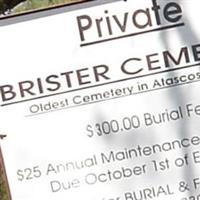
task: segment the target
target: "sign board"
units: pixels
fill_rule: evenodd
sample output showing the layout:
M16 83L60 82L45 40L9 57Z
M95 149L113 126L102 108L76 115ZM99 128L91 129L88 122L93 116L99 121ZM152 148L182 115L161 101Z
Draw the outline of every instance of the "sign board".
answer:
M169 200L174 199L179 200L200 199L200 128L199 124L200 110L199 82L200 78L200 46L199 9L197 0L184 1L129 0L109 2L90 6L48 16L0 27L1 46L0 50L1 60L0 87L0 108L1 132L8 135L1 143L8 179L13 200L62 200L67 199L78 200L82 199L91 200Z

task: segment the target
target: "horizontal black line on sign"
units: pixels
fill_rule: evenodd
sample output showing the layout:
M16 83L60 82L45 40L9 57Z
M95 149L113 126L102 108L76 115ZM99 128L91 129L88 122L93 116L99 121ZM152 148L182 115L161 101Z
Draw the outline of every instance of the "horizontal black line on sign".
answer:
M94 41L86 43L84 43L80 44L81 47L97 44L111 41L120 39L134 36L138 35L147 34L145 33L155 32L163 30L165 30L178 27L186 25L183 23L177 23L179 24L167 25L169 26L164 26L157 28L149 30L138 32L131 33L129 34L116 37L110 38Z
M186 65L181 67L175 68L170 69L161 71L148 74L145 74L132 77L121 79L104 83L90 86L79 88L71 90L69 90L61 92L51 94L37 97L32 98L28 99L20 100L21 101L16 101L8 103L1 104L2 107L16 104L26 102L35 100L49 97L63 94L75 92L87 89L94 88L106 85L110 85L116 83L124 82L125 81L132 80L145 77L149 77L154 75L161 74L169 72L176 71L180 70L194 67L199 66L200 66L200 63L196 63L194 64Z

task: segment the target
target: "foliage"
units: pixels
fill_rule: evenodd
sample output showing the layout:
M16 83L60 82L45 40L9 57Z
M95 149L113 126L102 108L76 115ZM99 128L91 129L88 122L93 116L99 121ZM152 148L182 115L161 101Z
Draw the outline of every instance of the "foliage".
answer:
M75 2L80 1L82 0L9 0L11 1L5 0L0 0L0 14L8 15L11 14L19 13L27 11L29 11L37 9L46 8L52 6L60 5Z
M74 2L76 1L74 0L27 0L27 1L18 6L14 9L14 12L17 13L29 10L39 9L40 8L46 8L46 7L58 5L63 4Z

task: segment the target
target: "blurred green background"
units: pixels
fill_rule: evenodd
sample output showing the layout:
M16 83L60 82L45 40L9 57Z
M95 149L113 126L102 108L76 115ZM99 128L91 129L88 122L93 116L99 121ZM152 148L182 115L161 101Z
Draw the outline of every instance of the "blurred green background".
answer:
M20 5L15 8L14 11L16 13L22 12L24 11L36 9L41 8L45 8L50 6L54 6L67 3L72 3L76 1L79 1L77 0L28 0L26 1Z
M59 5L76 2L80 1L82 0L0 0L0 13L1 17L7 15L19 13L32 10L43 8L46 8L50 6L54 6Z

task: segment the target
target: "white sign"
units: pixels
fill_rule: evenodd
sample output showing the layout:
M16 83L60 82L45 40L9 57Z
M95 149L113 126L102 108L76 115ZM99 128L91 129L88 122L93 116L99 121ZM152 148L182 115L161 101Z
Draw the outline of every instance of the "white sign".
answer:
M184 1L129 0L110 3L36 19L1 27L0 32L1 39L0 108L1 132L8 135L1 143L11 192L13 200L62 200L66 199L77 200L148 200L152 199L161 200L196 200L200 198L200 128L199 124L200 110L199 82L200 78L200 51L199 4L196 0Z

